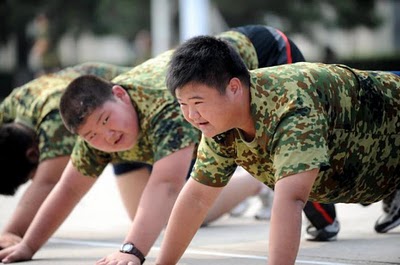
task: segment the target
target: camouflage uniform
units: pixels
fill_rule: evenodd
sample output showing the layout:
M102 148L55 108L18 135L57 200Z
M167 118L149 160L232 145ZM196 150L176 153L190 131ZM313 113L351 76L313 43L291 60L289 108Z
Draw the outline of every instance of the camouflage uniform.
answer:
M134 161L152 164L160 159L169 155L192 144L198 144L200 137L200 131L193 127L186 121L181 113L179 104L166 88L165 83L166 68L171 56L172 52L169 51L136 67L112 80L113 83L121 85L128 91L138 115L140 127L140 134L136 144L131 150L109 153L100 151L92 147L79 137L72 153L71 158L74 165L82 174L93 177L98 177L108 163L130 162Z
M243 34L239 32L230 30L222 33L216 36L216 37L226 41L236 50L242 59L246 66L250 70L259 68L259 63L257 55L256 50L249 38Z
M277 181L286 176L317 168L321 170L312 188L310 199L322 202L376 202L387 196L400 185L400 172L400 77L389 73L373 71L359 71L345 66L305 63L297 63L251 71L251 112L256 126L256 134L253 142L246 142L238 130L231 130L212 138L203 138L200 143L198 155L192 177L198 181L207 185L219 187L226 185L238 164L272 189Z
M77 137L67 131L64 126L59 113L59 100L64 90L72 80L84 74L93 74L110 80L110 79L131 68L121 67L106 64L96 63L85 63L74 67L70 67L56 73L42 76L18 88L15 88L0 104L0 124L8 122L18 122L22 123L36 131L39 143L40 161L56 157L70 155Z

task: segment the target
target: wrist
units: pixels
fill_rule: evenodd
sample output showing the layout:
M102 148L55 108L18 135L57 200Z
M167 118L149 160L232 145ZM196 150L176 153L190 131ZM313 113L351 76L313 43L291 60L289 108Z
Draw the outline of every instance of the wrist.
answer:
M143 253L132 243L128 242L127 242L123 244L122 245L119 251L122 253L130 254L136 256L140 261L142 265L145 261L145 257Z

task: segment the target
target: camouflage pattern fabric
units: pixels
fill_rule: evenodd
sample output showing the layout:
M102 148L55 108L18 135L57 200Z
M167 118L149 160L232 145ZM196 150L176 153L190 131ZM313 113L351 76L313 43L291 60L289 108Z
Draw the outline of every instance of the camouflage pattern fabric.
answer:
M108 153L97 150L92 147L79 137L74 148L71 158L74 165L83 175L94 177L98 177L108 163L132 162L133 161L146 163L151 165L162 158L171 154L192 144L198 144L200 137L200 131L190 125L184 118L180 110L180 106L175 99L166 88L165 81L167 66L173 51L168 51L153 59L151 59L114 79L111 82L121 85L127 90L138 113L138 117L140 125L140 135L136 145L130 150L120 152Z
M0 104L0 125L7 122L20 122L35 130L37 133L39 141L40 161L51 158L68 155L71 153L76 137L68 132L63 125L59 112L59 101L64 90L72 80L84 74L94 74L109 80L131 68L117 66L101 63L85 63L77 66L67 68L56 73L45 75L33 80L22 86L14 89Z
M400 78L393 74L385 72L355 70L342 65L328 65L316 63L296 63L251 71L251 110L256 128L256 136L252 142L246 142L239 131L234 129L212 138L203 137L199 146L197 161L192 176L196 180L207 185L219 187L226 185L237 165L241 166L258 179L273 189L277 180L287 176L313 169L319 168L320 172L310 194L310 200L327 203L344 202L375 202L384 198L400 186Z
M257 55L256 50L251 41L243 34L239 32L235 31L226 31L216 36L216 37L226 41L235 49L243 60L247 68L251 70L253 69L257 69L259 64Z

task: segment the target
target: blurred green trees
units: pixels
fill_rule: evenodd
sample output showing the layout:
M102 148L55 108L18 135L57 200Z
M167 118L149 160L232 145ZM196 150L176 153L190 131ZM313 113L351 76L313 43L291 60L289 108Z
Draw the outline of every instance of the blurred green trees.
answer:
M248 0L244 1L236 0L213 0L217 5L230 26L237 26L256 23L261 24L269 24L269 20L274 16L278 17L283 21L285 28L285 32L300 32L307 35L311 24L316 23L329 28L353 29L360 26L365 26L371 28L378 26L382 22L382 18L377 14L376 4L376 0L299 0L295 1L291 0L280 0L270 1Z
M77 36L83 31L88 30L98 35L112 33L131 40L140 29L150 29L150 0L83 0L77 1L55 0L0 0L0 45L8 40L12 36L16 37L18 59L17 60L19 66L26 64L27 58L31 41L26 33L27 27L38 13L45 13L51 22L49 30L49 36L52 42L56 43L66 31ZM311 31L307 30L311 24L316 22L327 27L337 27L347 29L351 29L361 25L371 27L379 25L382 20L377 14L375 6L376 0L279 0L271 1L249 0L211 0L219 9L230 27L248 24L268 24L271 17L278 17L284 24L284 31L289 32L300 32L306 35Z

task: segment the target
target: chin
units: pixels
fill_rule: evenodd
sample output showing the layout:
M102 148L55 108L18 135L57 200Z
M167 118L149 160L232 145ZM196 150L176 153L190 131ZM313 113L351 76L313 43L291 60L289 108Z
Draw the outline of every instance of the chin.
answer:
M214 137L214 136L218 135L218 133L206 131L202 131L202 134L207 137L210 138Z

